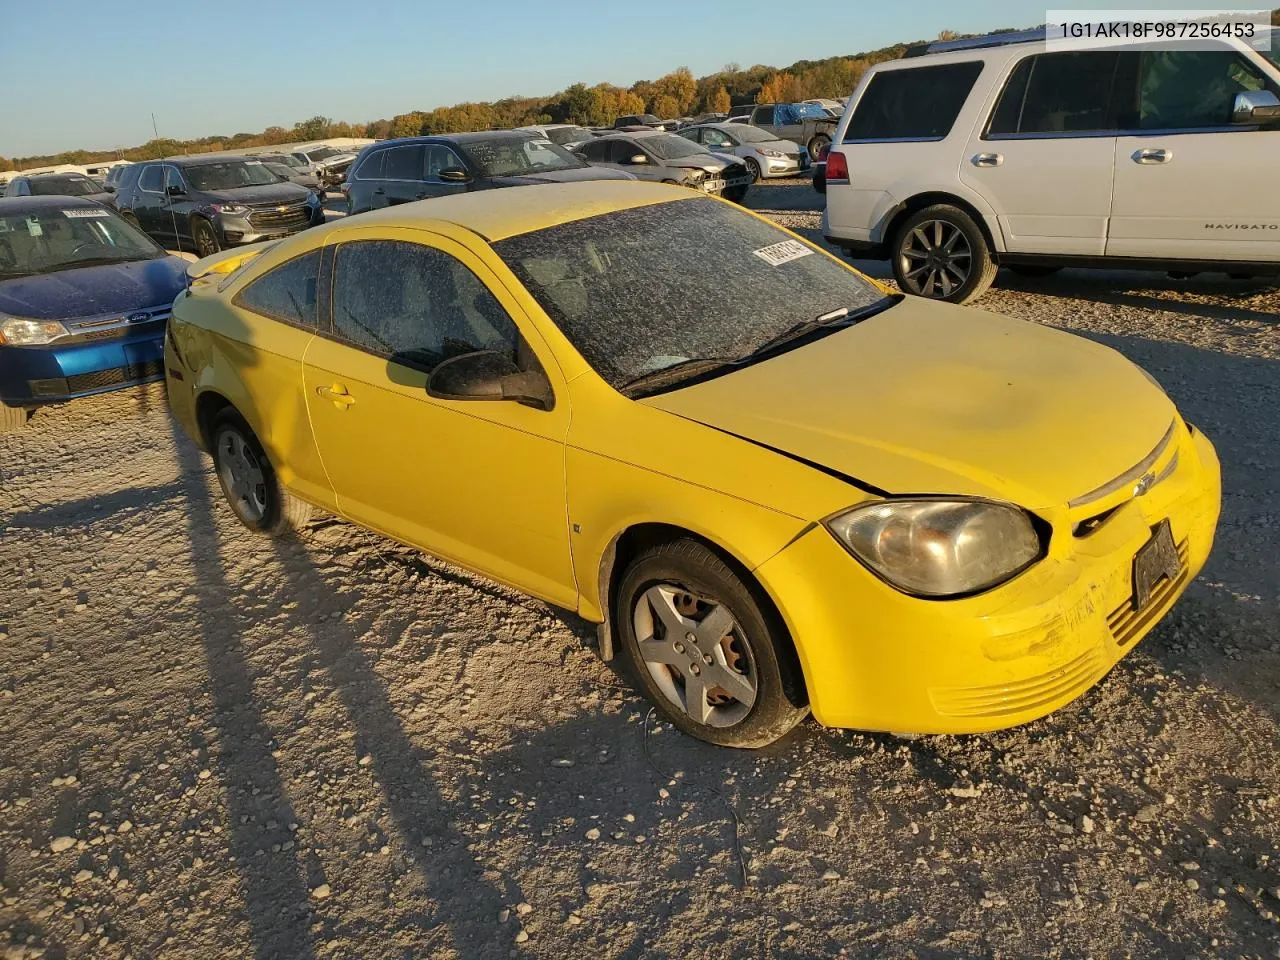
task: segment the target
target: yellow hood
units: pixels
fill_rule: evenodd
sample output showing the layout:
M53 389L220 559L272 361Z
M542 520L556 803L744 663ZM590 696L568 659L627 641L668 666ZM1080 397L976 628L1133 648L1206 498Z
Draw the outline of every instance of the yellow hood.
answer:
M948 493L1003 498L1030 508L1061 505L1106 483L1144 459L1164 436L1176 414L1172 402L1117 351L1050 328L979 311L910 298L885 312L808 345L727 375L646 399L641 402L817 463L894 494Z

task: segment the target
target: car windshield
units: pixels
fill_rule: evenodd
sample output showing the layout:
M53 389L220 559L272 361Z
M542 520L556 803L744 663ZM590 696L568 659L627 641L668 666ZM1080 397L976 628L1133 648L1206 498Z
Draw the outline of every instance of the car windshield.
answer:
M1258 51L1262 54L1262 56L1278 67L1280 67L1280 30L1270 30L1270 49Z
M103 192L102 186L96 182L86 177L60 177L58 178L34 178L29 181L30 190L32 195L43 196L84 196Z
M287 180L294 175L294 171L286 164L282 162L268 161L264 161L263 165L269 171L281 180Z
M732 131L732 135L745 142L760 142L775 141L780 139L767 131L760 128L748 125L736 126Z
M706 152L705 148L692 143L687 139L681 136L673 134L661 134L652 136L646 136L637 140L645 150L662 159L675 159L696 156Z
M26 212L0 215L0 278L48 273L84 265L151 259L165 256L164 251L149 238L126 223L110 209L96 205L43 207Z
M623 210L516 236L493 245L591 366L616 389L656 371L704 360L730 363L742 360L800 323L846 308L852 313L888 301L886 294L851 269L775 227L729 205L709 199L693 198Z
M584 128L575 126L567 127L554 127L546 130L546 137L554 143L562 146L569 143L574 143L592 139L594 135Z
M290 167L297 169L306 169L307 163L290 154L281 156L276 162L287 164Z
M214 191L249 186L267 185L279 182L278 178L260 161L229 161L223 162L191 165L183 169L193 188L202 191Z
M344 152L335 148L326 146L305 153L313 161L318 161L327 159Z
M527 175L558 170L583 168L587 164L562 147L546 139L534 138L503 137L486 140L473 140L456 144L483 178Z

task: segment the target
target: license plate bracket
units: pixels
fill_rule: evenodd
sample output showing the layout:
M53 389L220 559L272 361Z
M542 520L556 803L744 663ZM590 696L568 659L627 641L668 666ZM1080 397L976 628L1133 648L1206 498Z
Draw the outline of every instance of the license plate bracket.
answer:
M1133 586L1132 605L1135 612L1143 610L1148 604L1155 588L1163 579L1176 580L1182 570L1169 520L1165 519L1152 528L1152 536L1136 553L1133 560L1132 577Z

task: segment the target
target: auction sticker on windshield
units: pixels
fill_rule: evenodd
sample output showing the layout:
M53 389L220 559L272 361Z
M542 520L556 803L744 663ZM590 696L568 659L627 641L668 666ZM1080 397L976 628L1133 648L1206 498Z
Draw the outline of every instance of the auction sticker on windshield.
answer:
M775 267L798 259L813 253L813 251L802 243L796 240L788 240L752 251L754 255Z
M75 209L65 209L60 212L67 218L105 218L111 215L109 211L105 209L100 210L85 208L79 208Z

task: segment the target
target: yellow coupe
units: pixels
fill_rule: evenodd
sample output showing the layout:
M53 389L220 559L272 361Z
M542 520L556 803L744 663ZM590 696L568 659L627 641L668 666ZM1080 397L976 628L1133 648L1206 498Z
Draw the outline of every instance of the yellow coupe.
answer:
M913 733L970 732L1016 725L1046 714L1090 688L1167 612L1209 556L1220 506L1219 462L1207 437L1185 422L1154 380L1114 350L1052 329L979 311L894 295L812 244L730 203L660 184L599 182L491 190L390 208L193 264L191 289L176 301L165 351L170 404L190 436L210 453L231 507L247 527L270 535L305 520L312 504L600 623L601 655L621 653L644 692L676 727L714 743L747 747L771 743L811 711L823 725Z

